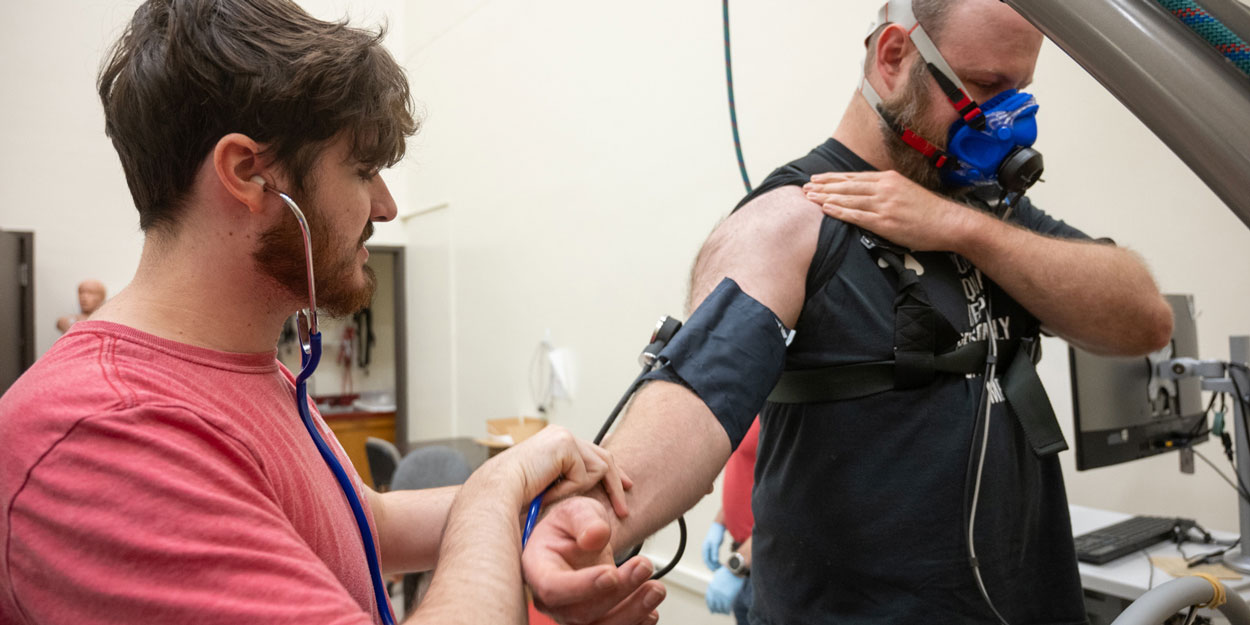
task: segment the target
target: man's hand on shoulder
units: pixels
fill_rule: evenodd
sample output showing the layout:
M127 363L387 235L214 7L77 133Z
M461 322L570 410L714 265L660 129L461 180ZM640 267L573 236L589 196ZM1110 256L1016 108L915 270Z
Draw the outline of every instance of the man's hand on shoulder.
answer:
M659 581L649 581L653 567L644 556L636 556L618 568L614 565L611 542L612 532L607 510L599 500L583 497L573 497L553 506L536 527L522 556L522 572L533 592L536 606L566 625L652 625L659 620L655 609L665 596L665 587Z
M825 214L870 231L896 244L918 251L950 251L959 252L966 233L983 215L974 209L935 194L894 170L861 172L841 172L818 174L804 188L807 198L821 205Z
M1070 342L1097 354L1131 356L1146 354L1166 344L1172 328L1171 311L1141 259L1128 250L1079 239L1045 235L1000 221L991 215L934 194L894 171L816 175L805 188L809 200L821 204L825 214L869 230L895 243L919 251L951 251L963 256L1044 324L1045 328Z

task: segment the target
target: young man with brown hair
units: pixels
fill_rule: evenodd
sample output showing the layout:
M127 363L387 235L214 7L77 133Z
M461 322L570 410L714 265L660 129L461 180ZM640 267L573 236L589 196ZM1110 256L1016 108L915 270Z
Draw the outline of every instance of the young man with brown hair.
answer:
M0 621L7 623L378 623L391 613L366 562L366 535L376 544L382 572L438 569L425 600L409 622L520 623L526 618L519 569L520 515L530 500L559 478L549 501L602 483L624 516L623 489L630 485L605 451L552 427L486 463L460 488L378 494L363 485L313 407L308 432L297 413L295 377L277 362L275 346L285 320L310 301L302 230L279 191L301 206L309 228L318 302L328 313L347 314L369 302L374 286L364 245L375 221L393 220L397 209L379 170L398 161L415 126L406 77L380 43L381 34L314 19L288 0L151 0L140 6L98 76L108 133L117 149L146 235L135 279L87 321L76 324L0 400ZM579 582L609 589L625 584L629 571L651 570L638 561L624 572L609 566L587 571ZM309 431L318 431L348 473L343 491L313 444ZM637 601L620 607L628 622L655 620L650 608ZM346 493L362 501L364 527L357 527Z

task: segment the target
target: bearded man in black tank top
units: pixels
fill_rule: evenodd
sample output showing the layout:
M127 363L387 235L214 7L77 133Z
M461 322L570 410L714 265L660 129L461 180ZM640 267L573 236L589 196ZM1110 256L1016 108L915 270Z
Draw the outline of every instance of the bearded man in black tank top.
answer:
M726 277L796 333L778 370L742 371L741 376L777 380L786 372L892 360L896 346L894 308L902 275L913 275L957 347L994 340L1016 345L1046 331L1099 354L1141 355L1160 348L1170 339L1172 313L1137 255L1089 236L1035 208L1023 194L953 188L946 161L948 129L959 120L975 124L977 103L998 102L1030 84L1043 36L1006 4L993 0L915 0L911 7L922 30L888 15L868 40L864 83L833 133L809 154L776 170L710 235L695 263L690 301L692 313ZM1030 441L1018 411L1004 390L1005 363L994 375L937 373L929 383L829 401L777 402L741 407L743 416L763 408L756 474L751 623L1085 623L1085 617L1062 477L1055 455ZM607 446L635 481L629 518L612 519L599 500L575 497L555 505L534 533L522 565L537 598L551 613L587 623L606 616L620 596L557 592L560 576L551 563L577 568L602 563L692 507L706 492L749 424L720 414L683 379L651 382L640 391ZM976 575L969 563L967 477L973 436L987 436L975 523ZM934 45L948 73L918 48L918 29ZM607 523L611 538L607 542L570 540ZM894 270L872 246L896 250ZM974 424L987 403L988 433Z

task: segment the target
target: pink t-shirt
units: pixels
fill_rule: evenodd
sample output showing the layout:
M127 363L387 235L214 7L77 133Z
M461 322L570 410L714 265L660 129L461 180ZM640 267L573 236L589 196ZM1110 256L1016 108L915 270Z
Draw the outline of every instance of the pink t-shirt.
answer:
M76 324L0 400L0 622L19 624L251 623L358 624L379 622L361 539L345 498L302 424L294 404L294 379L272 353L234 354L187 346L112 323L87 321ZM360 479L315 409L316 424L361 491Z

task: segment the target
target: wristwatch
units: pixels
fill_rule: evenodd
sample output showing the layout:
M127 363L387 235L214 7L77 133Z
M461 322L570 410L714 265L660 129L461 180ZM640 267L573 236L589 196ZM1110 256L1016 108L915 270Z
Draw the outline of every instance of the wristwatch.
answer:
M749 573L750 569L743 556L737 552L732 552L726 563L727 568L736 576L743 577Z

